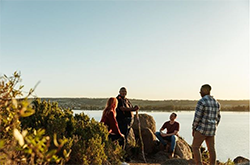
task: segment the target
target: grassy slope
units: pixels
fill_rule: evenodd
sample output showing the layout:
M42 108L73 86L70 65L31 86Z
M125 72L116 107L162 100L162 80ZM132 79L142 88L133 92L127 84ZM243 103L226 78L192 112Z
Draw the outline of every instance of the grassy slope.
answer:
M130 100L133 105L138 105L143 109L145 110L150 108L153 110L167 110L174 109L179 110L177 109L188 110L192 110L196 107L197 100L161 100L157 101L147 100L130 99ZM103 109L106 103L107 99L108 98L42 98L42 100L49 100L52 102L58 102L59 106L61 106L65 108L80 109ZM249 110L249 100L217 100L221 103L222 110L227 110L233 107L241 106L245 106L244 110Z

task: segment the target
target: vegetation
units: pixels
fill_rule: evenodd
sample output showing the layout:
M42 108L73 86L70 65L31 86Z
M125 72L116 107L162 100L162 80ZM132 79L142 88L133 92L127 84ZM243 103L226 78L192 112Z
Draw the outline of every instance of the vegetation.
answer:
M130 101L135 105L139 105L141 110L148 111L170 111L174 110L191 111L195 110L196 104L197 104L197 100L167 100L159 101L145 100L131 99ZM70 107L71 109L78 110L99 110L103 109L107 98L42 98L42 100L52 100L58 102L59 106L62 107L66 108ZM222 111L249 111L249 100L217 100L220 102Z
M32 101L27 98L32 94L33 90L32 88L27 96L23 97L22 86L17 87L21 81L20 74L15 72L13 76L9 77L5 76L0 78L0 164L87 164L118 164L123 156L123 152L120 146L116 143L111 142L108 138L108 133L107 129L103 124L96 121L94 119L90 120L88 116L82 113L74 116L71 109L63 109L59 107L57 103L38 99Z

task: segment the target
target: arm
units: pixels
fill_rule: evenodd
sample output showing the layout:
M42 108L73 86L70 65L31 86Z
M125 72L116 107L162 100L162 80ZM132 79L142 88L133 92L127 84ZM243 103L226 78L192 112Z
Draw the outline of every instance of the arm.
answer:
M161 131L161 135L164 137L175 135L179 134L178 133L178 131L176 130L172 133L168 133L170 134L162 133Z
M137 106L130 108L128 108L121 106L118 108L123 111L135 111L139 109L139 107Z
M126 101L121 99L118 99L118 106L121 111L126 112L136 111L140 109L138 108L140 107L136 106L133 107L131 103L127 98ZM124 102L128 101L127 102L127 103Z
M168 136L177 135L179 131L180 127L179 123L175 123L175 127L174 125L175 129L174 127L174 132L170 133L165 133L167 134L163 133L162 136L164 137Z
M167 133L165 133L161 131L165 130L166 127L165 126L166 122L165 122L160 129L160 133L162 137L163 136Z
M111 111L110 116L111 114L110 118L110 122L111 126L110 126L112 130L112 132L119 135L123 137L124 135L121 133L119 128L118 125L114 112Z
M220 111L220 104L218 102L218 113L217 120L217 124L218 126L221 118Z
M201 101L198 101L196 108L194 119L192 126L192 129L193 131L196 130L197 127L202 118L203 114L204 105L203 105Z

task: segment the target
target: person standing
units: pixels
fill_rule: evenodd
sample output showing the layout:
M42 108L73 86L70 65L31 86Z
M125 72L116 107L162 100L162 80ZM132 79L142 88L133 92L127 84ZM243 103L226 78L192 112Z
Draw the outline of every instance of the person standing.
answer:
M117 95L118 105L116 109L117 114L116 118L118 123L119 128L122 134L124 134L126 143L127 141L127 137L131 127L132 127L133 121L133 116L134 118L132 111L136 111L140 109L138 108L140 107L136 106L133 107L130 101L126 98L127 92L126 88L124 87L120 88L120 89L118 97Z
M210 165L214 165L216 162L215 140L215 135L216 129L220 121L221 116L220 113L220 105L210 94L211 89L212 89L210 85L206 84L202 86L200 90L200 94L202 98L198 101L196 108L193 122L192 127L192 131L193 141L192 146L194 157L195 163L198 165L202 165L201 155L200 150L201 144L205 141L208 148L209 153L210 157Z
M174 157L174 152L176 144L176 135L178 134L179 130L179 123L174 120L177 118L177 114L176 113L172 113L170 116L170 120L164 123L160 130L160 132L156 132L155 134L156 136L159 140L166 148L167 144L164 140L170 141L171 145L170 153L171 151L170 158ZM163 133L162 131L166 130L164 129L167 129L167 133Z

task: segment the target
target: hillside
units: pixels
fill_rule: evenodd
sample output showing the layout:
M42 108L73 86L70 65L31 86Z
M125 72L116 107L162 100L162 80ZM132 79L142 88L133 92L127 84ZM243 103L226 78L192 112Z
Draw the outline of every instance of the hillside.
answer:
M161 100L157 101L149 100L130 99L130 100L133 105L139 105L141 110L160 111L181 110L194 110L197 102L197 100ZM42 98L42 100L49 100L52 102L58 102L59 106L65 108L70 108L76 110L84 110L82 109L91 110L99 110L104 108L107 100L107 98ZM217 100L220 102L222 111L249 111L249 100Z

